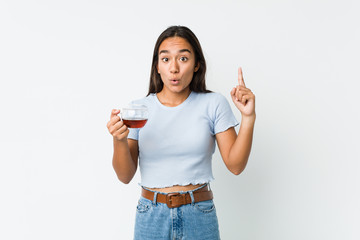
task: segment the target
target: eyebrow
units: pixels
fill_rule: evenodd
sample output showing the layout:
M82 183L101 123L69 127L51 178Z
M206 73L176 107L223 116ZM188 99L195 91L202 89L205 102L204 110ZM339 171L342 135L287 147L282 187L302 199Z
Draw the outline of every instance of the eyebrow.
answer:
M191 53L192 52L188 49L181 49L177 52L181 53L183 52L187 52ZM163 53L169 53L169 51L167 50L161 50L159 53L159 55Z

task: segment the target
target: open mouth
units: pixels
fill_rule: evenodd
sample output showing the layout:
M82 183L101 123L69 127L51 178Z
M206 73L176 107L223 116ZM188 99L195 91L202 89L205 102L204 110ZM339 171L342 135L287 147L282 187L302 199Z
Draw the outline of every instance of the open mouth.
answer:
M177 79L173 79L172 78L171 83L175 84L179 83L179 80Z

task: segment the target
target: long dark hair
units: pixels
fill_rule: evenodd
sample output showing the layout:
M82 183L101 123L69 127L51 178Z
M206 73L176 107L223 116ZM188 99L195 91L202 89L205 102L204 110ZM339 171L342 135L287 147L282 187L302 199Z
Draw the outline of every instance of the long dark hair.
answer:
M188 41L192 47L194 51L195 55L195 66L199 66L198 70L194 73L193 78L189 86L191 91L198 92L202 92L206 93L211 91L207 90L205 82L206 66L206 62L199 41L193 32L188 28L184 26L171 26L161 33L156 42L153 54L152 64L150 78L149 91L147 95L154 93L159 93L163 88L163 83L160 75L157 70L159 48L162 42L166 39L172 37L181 37Z

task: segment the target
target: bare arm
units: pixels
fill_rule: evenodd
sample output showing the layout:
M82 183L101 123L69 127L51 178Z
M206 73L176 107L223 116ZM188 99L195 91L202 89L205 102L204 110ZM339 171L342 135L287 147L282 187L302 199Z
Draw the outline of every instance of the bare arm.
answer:
M228 169L233 173L237 175L241 173L245 168L250 154L252 143L254 126L256 117L255 110L255 96L250 89L246 88L243 77L242 70L243 69L239 68L238 73L238 79L239 85L231 91L230 95L236 107L238 108L242 115L242 119L238 135L237 135L233 127L223 132L216 134L217 143L222 157Z
M244 170L247 164L248 160L251 150L255 117L253 118L243 118L240 127L238 135L236 133L233 127L223 132L216 134L216 138L220 153L224 162L226 166L233 174L238 175Z
M131 181L136 172L137 168L138 158L138 141L130 139L126 142L120 142L114 139L114 148L113 159L112 163L115 171L119 180L127 185Z
M113 145L114 149L113 158L112 164L115 171L119 180L124 183L128 184L136 173L138 162L138 141L131 139L127 139L129 132L128 128L126 127L117 115L121 111L117 110L113 110L111 114L111 118L107 125L110 133L113 137Z

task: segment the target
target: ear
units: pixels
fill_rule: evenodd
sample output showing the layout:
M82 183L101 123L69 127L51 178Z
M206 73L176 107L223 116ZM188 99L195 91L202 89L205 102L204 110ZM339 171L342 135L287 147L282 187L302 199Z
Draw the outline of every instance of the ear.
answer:
M198 62L195 67L194 72L197 72L200 67L200 63Z
M159 68L158 67L158 63L156 66L157 73L160 74Z

